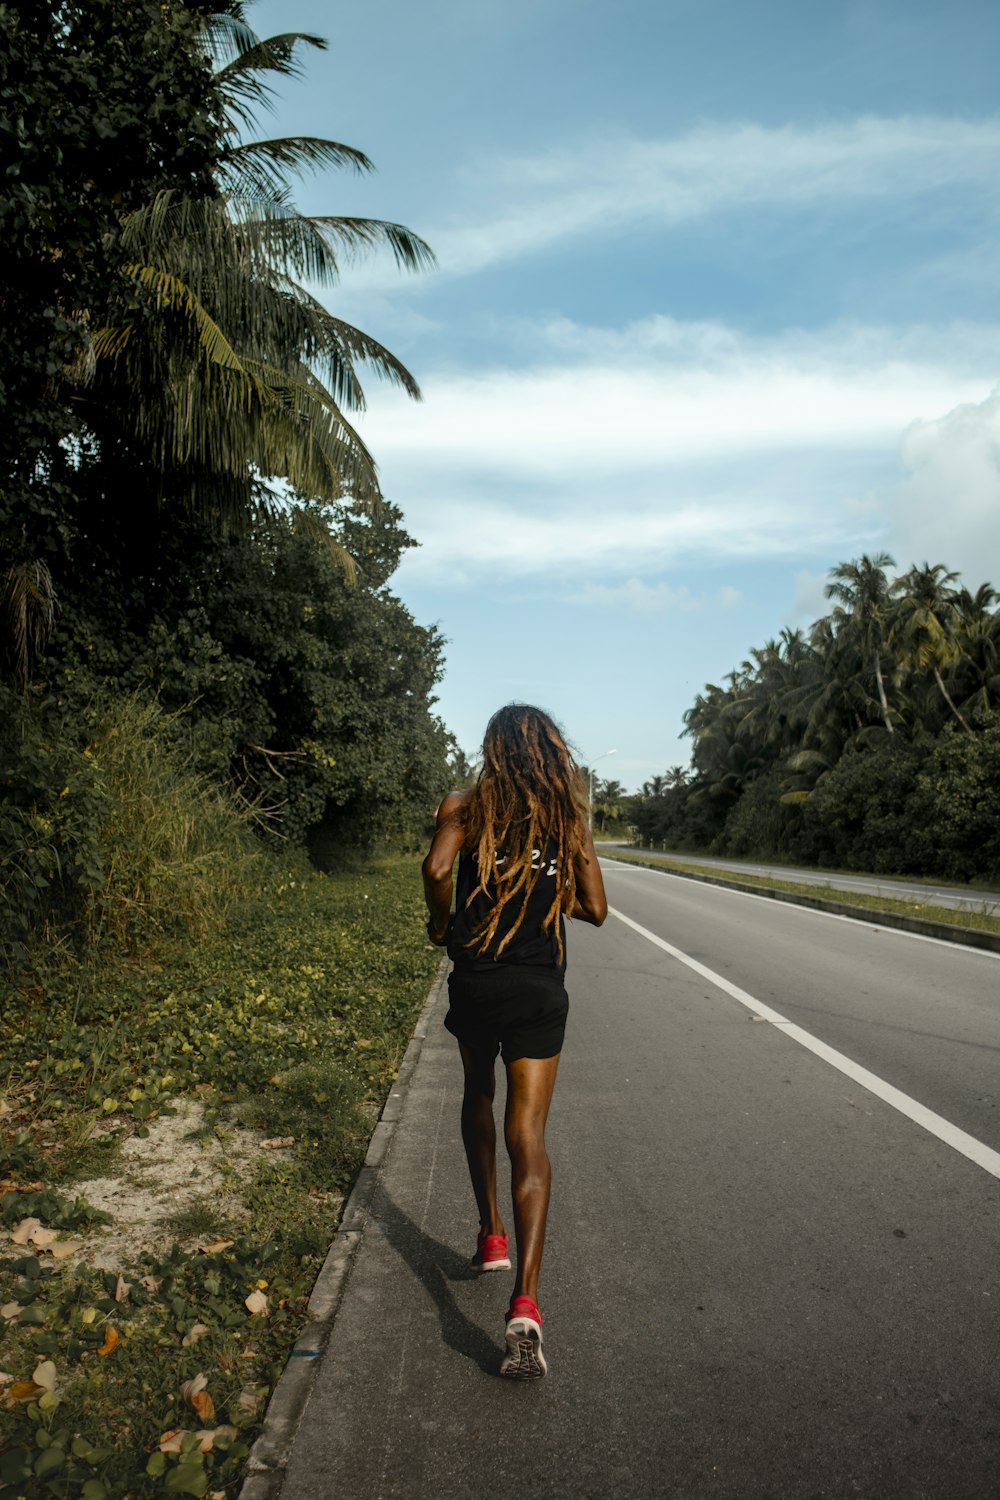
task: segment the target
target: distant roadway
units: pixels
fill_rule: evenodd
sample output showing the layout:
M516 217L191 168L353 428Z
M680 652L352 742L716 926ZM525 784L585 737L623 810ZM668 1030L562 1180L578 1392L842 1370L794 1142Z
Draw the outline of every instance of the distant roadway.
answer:
M704 856L681 851L638 850L622 843L598 843L598 851L612 856L617 849L628 850L650 859L674 860L717 870L721 873L731 871L768 877L815 886L826 886L847 892L858 891L894 899L922 901L929 904L994 914L1000 911L1000 891L971 891L964 887L908 881L904 878L854 876L817 869L762 864Z

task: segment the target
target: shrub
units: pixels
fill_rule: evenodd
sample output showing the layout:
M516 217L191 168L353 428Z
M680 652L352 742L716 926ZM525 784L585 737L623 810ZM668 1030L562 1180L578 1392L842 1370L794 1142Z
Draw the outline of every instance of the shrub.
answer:
M3 770L0 782L0 914L3 918L0 957L24 965L33 943L79 951L108 943L126 952L160 930L184 930L199 938L219 926L252 877L256 854L243 811L217 785L193 769L180 722L144 695L94 697L81 702L36 696L22 701L9 691L4 694Z

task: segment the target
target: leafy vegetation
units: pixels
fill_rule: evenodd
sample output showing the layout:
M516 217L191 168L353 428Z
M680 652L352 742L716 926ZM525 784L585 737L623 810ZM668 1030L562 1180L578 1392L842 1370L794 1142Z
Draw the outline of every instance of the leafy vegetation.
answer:
M238 0L62 0L54 7L0 7L0 129L8 165L0 291L9 336L0 350L0 1060L0 1482L12 1494L82 1497L225 1494L236 1489L270 1389L304 1320L307 1298L438 960L424 936L416 861L392 852L413 843L447 781L451 740L432 710L443 645L390 591L389 580L410 540L351 421L364 404L363 369L419 395L414 378L389 351L316 299L335 288L343 259L382 247L409 271L431 263L429 248L403 225L297 211L292 187L303 168L371 169L363 152L329 139L252 139L271 78L295 74L315 36L255 37Z
M161 930L127 966L100 953L86 966L66 968L61 983L10 988L3 998L5 1030L2 1052L0 1290L4 1443L0 1479L22 1492L102 1497L224 1491L239 1479L269 1391L304 1320L304 1305L337 1223L340 1199L363 1156L374 1110L391 1084L440 955L423 938L416 859L396 857L334 876L319 875L303 856L264 855L226 930L195 944ZM239 1129L282 1149L257 1152L253 1169L232 1167L223 1190L173 1201L160 1231L161 1247L101 1268L87 1263L106 1219L75 1192L81 1169L113 1173L112 1148L155 1128L180 1099L198 1100L203 1135L224 1154L226 1137Z
M786 630L757 650L719 686L708 684L685 718L694 743L691 773L679 767L647 784L631 804L631 818L640 838L679 848L790 859L807 864L937 876L960 881L1000 877L1000 614L994 589L986 583L972 594L942 565L923 564L891 579L892 558L878 554L834 567L826 590L835 607L806 632Z
M418 396L415 379L385 347L339 319L304 286L335 287L343 257L383 247L411 271L431 262L428 247L401 224L333 215L303 216L292 199L296 173L315 166L371 170L364 153L334 140L249 138L273 77L297 74L302 50L326 45L311 35L255 36L239 2L83 6L68 0L47 17L32 6L1 15L10 68L2 78L12 170L3 305L21 320L23 337L0 352L4 420L0 478L0 738L0 866L4 870L1 956L19 963L51 943L78 953L97 943L136 944L156 924L186 922L193 936L225 914L227 876L253 853L237 822L330 862L351 849L404 840L445 788L450 739L432 710L443 642L414 621L387 584L409 539L398 511L381 498L373 462L348 420L363 405L362 366ZM218 809L221 790L236 791L242 814Z

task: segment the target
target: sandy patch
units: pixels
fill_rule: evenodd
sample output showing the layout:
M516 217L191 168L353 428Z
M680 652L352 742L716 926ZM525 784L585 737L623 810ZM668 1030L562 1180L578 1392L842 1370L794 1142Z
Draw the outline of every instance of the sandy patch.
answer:
M113 1225L96 1227L86 1235L72 1235L81 1244L76 1256L106 1270L132 1264L145 1252L162 1254L177 1240L185 1247L214 1238L211 1231L193 1237L183 1236L163 1222L199 1203L215 1202L221 1224L246 1216L248 1211L230 1182L248 1171L265 1150L259 1133L226 1125L207 1138L193 1138L202 1127L205 1110L199 1102L181 1098L174 1103L176 1113L158 1116L148 1123L148 1136L129 1135L115 1164L115 1174L73 1184L72 1194L112 1216ZM112 1119L101 1128L111 1131L125 1127Z

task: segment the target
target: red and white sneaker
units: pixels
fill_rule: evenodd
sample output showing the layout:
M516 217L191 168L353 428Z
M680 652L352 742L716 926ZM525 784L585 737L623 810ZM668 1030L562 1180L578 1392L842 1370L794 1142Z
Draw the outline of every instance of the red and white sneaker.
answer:
M481 1272L491 1272L511 1269L511 1262L508 1255L508 1236L504 1234L485 1234L481 1232L478 1237L476 1252L471 1263L474 1268Z
M533 1299L523 1295L513 1298L509 1312L505 1335L507 1350L500 1367L501 1376L517 1379L531 1379L543 1377L547 1371L547 1365L542 1351L542 1314Z

